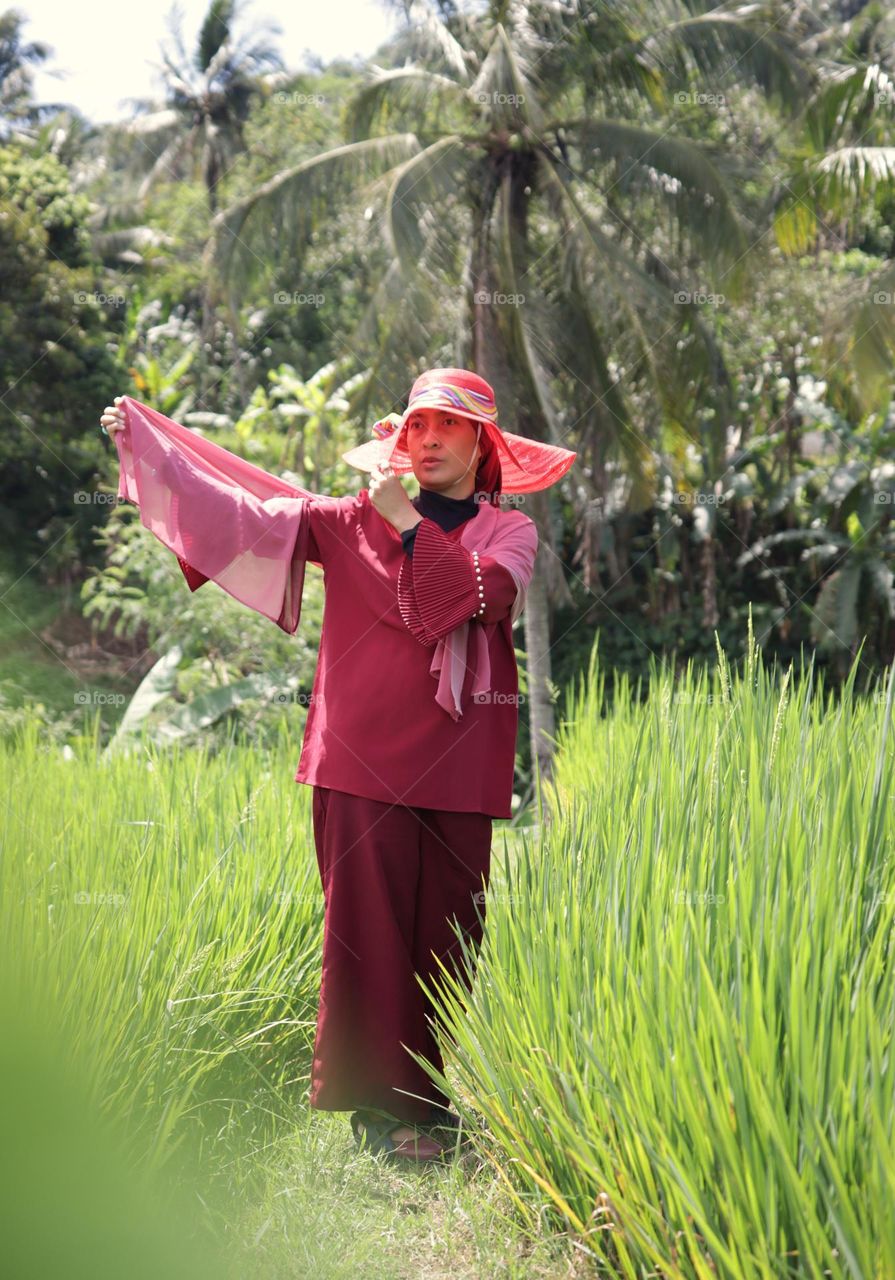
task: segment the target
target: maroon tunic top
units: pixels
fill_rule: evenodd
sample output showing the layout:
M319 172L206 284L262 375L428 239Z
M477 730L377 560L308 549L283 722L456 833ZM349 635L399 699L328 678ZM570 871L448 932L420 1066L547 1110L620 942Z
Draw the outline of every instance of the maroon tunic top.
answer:
M509 571L484 553L478 555L486 608L479 614L480 597L471 553L458 541L464 525L445 531L428 516L417 525L410 555L399 532L373 507L366 489L356 496L315 500L310 505L310 533L307 559L323 565L325 598L320 650L296 781L402 805L510 817L518 720L518 679L509 614L517 591ZM472 618L499 623L490 638L491 692L477 701L468 696L474 672L468 667L462 694L463 713L456 722L435 700L437 681L429 669L438 638Z

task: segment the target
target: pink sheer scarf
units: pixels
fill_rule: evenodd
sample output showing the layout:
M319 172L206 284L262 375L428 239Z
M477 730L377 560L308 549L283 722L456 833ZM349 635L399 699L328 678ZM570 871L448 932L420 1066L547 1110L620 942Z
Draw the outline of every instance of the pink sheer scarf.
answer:
M523 611L538 545L537 529L533 522L516 511L502 512L495 506L483 503L475 517L463 524L459 541L470 551L474 549L493 558L508 570L516 586L517 593L509 616L511 627ZM470 629L473 639L472 667L474 673L470 693L473 698L489 693L491 686L489 640L499 623L464 622L438 641L430 666L430 673L438 679L436 700L456 721L462 714L461 695L469 659Z
M120 463L118 496L136 503L142 523L177 556L191 591L211 579L243 604L276 622L283 630L294 634L299 620L309 533L309 501L332 501L278 478L129 396L122 397L127 429L114 437Z

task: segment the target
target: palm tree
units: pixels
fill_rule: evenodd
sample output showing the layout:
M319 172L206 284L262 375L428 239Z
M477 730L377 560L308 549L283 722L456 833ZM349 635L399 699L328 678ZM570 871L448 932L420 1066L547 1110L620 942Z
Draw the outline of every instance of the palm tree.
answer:
M145 112L125 127L154 158L138 192L141 200L156 183L199 167L212 214L218 209L218 186L235 158L245 150L243 130L254 97L264 91L283 71L283 61L272 46L259 39L257 26L240 38L236 37L237 0L211 0L192 57L186 52L178 18L172 20L172 34L176 48L176 58L163 50L162 78L167 106L156 111L148 101L134 104ZM269 27L270 34L277 34L280 28Z
M493 4L482 17L453 16L446 23L419 2L410 7L418 21L393 44L393 58L414 58L406 66L375 70L346 112L346 144L286 170L216 216L208 249L208 269L222 282L234 310L261 273L286 263L298 273L314 230L339 200L354 199L371 214L378 208L391 259L350 347L371 355L372 375L353 407L362 416L397 404L408 382L408 364L428 363L453 326L455 342L442 361L473 367L494 385L507 429L579 448L581 464L569 476L579 502L595 508L623 465L640 500L652 483L653 441L634 427L637 396L656 401L651 427L689 435L695 403L717 387L723 405L723 361L696 304L682 304L675 294L705 280L703 272L726 270L725 291L731 297L743 280L749 238L721 173L703 149L674 131L672 94L698 77L718 88L744 78L795 104L804 72L790 42L762 6L701 12L684 0L557 5L521 0ZM540 493L529 502L542 542L524 616L533 771L549 774L554 719L550 674L550 605L569 593L556 551L549 499ZM588 557L599 539L587 537Z
M804 112L803 128L786 180L779 188L775 213L775 233L783 251L793 256L815 251L823 242L843 242L849 225L856 226L874 201L884 205L883 219L891 224L895 202L895 58L892 53L895 19L891 9L855 0L840 26L826 27L816 35L812 51L819 68L818 85ZM856 419L886 406L892 398L892 361L895 354L895 248L892 244L884 267L847 284L837 296L831 296L821 355L826 358L832 398L847 416Z
M257 26L239 38L235 32L239 0L211 0L192 57L187 53L176 13L170 25L177 56L173 57L164 49L162 73L167 104L162 110L152 110L152 103L135 101L134 105L144 112L122 128L124 132L134 138L153 161L138 188L137 202L144 202L154 184L200 170L212 216L218 208L218 187L237 157L246 150L243 129L254 97L267 91L286 74L279 53L258 37ZM215 326L209 287L203 283L201 351L210 350ZM126 235L109 240L110 251L133 252ZM209 376L205 359L199 365L200 390L204 391ZM277 26L267 26L271 35L280 32Z
M23 29L27 20L24 14L14 9L0 13L0 140L12 132L28 138L32 137L32 126L64 109L63 104L35 104L32 100L32 69L45 61L53 50L43 42L24 42Z

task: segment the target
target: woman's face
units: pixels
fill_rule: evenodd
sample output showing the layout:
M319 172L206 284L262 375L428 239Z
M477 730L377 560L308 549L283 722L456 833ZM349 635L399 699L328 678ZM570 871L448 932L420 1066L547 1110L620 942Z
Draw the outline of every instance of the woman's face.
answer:
M471 420L441 409L423 408L412 412L405 424L407 446L414 474L422 487L440 492L450 497L464 497L473 493L480 451L477 441L477 424Z

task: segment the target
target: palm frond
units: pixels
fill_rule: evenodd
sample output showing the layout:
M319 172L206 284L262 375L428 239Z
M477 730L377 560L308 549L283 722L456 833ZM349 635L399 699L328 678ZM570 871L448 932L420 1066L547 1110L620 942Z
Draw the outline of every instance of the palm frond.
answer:
M348 144L309 159L274 176L250 195L221 210L213 219L206 254L206 266L229 291L232 299L241 295L251 283L285 260L298 271L315 227L330 214L335 201L353 192L364 182L390 170L421 150L415 135L407 134L387 136Z
M818 184L816 190L819 197L831 203L858 200L873 192L880 183L891 183L895 177L895 147L884 146L874 147L848 146L836 149L822 158L817 165Z
M133 119L121 125L116 124L112 127L130 135L150 136L168 131L179 126L182 120L181 114L173 109L161 109L137 116Z
M620 332L619 311L628 316L627 326L638 328L644 349L649 345L640 315L652 315L655 325L665 327L672 319L669 295L632 260L623 246L612 243L588 215L583 232L577 207L567 200L561 186L553 186L551 205L563 232L558 242L558 270L551 273L544 290L554 303L552 321L534 332L534 341L546 351L566 389L569 415L579 440L600 436L602 454L624 459L636 490L645 485L651 468L651 448L635 427L623 392L621 376L613 372L610 352L613 339Z
M194 130L174 136L160 153L148 147L141 138L137 139L150 153L154 158L152 165L140 184L136 197L141 201L146 199L154 185L161 181L173 181L182 178L178 166L182 157L189 154L194 138Z
M890 403L893 386L892 370L895 359L895 263L890 263L884 270L862 280L856 285L849 285L829 308L822 336L821 357L828 362L827 380L832 380L834 374L849 381L848 391L860 411L865 413L886 407Z
M531 49L531 75L537 74L547 96L553 87L573 82L580 86L585 106L588 110L595 102L620 104L624 100L644 100L658 110L667 106L666 71L654 56L645 57L642 32L649 24L649 12L643 5L631 2L622 4L577 0L571 4L551 5L537 13L538 42L523 32L522 45L524 51ZM522 0L518 8L527 9L527 4ZM519 28L513 20L514 37Z
M370 374L350 396L349 416L367 422L389 411L403 409L413 372L428 362L450 364L451 360L438 352L435 345L444 330L444 304L429 288L405 277L397 260L392 260L386 269L352 337L352 345L358 350L371 354L363 360ZM363 431L362 438L368 438L368 431Z
M235 11L235 0L212 0L206 13L200 30L195 55L195 66L199 72L204 73L221 50L229 43L230 33Z
M890 186L895 180L895 146L841 146L818 159L806 158L788 179L774 214L774 228L778 243L785 253L794 254L806 252L814 244L819 224L823 224L825 218L841 218L858 211L862 201L882 187Z
M503 129L520 130L526 125L537 137L543 133L545 122L538 89L533 78L529 76L526 61L514 47L503 26L498 24L486 56L470 91L473 102L478 105L483 121L492 130Z
M609 326L621 350L629 353L624 361L626 382L652 386L661 403L666 423L688 439L694 438L694 414L700 397L716 384L719 367L718 346L693 305L679 305L674 298L680 283L667 278L667 271L651 276L600 229L597 219L549 167L545 167L555 215L565 228L563 236L572 266L581 284L581 302L589 307L594 330L605 332ZM629 461L638 462L637 450Z
M389 53L395 61L402 59L455 76L463 84L468 83L470 70L477 62L477 53L468 47L474 37L475 26L461 14L456 14L456 24L464 43L454 36L428 0L413 0L406 10L407 25L388 43Z
M650 314L658 325L673 319L672 301L667 290L637 260L622 243L604 230L596 213L588 203L589 192L576 193L557 171L550 159L542 154L539 158L540 185L554 217L563 229L563 239L577 230L586 238L587 254L600 269L602 294L601 305L604 311L615 316L622 314L633 324L640 315Z
M563 74L563 55L581 84L588 104L618 102L625 93L632 93L660 110L668 105L669 91L698 86L713 90L744 83L760 86L767 96L779 99L787 108L797 112L809 89L813 72L800 46L804 25L796 11L771 0L725 8L704 0L628 0L623 4L578 0L566 18L567 31L550 52L537 60L545 83Z
M388 193L386 209L386 225L389 245L407 278L418 274L423 263L427 228L438 230L444 204L459 197L465 200L467 192L466 185L477 163L476 155L463 139L455 135L448 135L403 163L396 171Z
M182 107L194 104L198 101L201 92L199 80L188 63L184 63L182 68L175 63L167 51L162 50L162 73L165 84L166 95ZM186 78L192 75L192 79Z
M580 153L582 168L592 173L600 166L612 166L612 187L623 194L635 189L647 189L671 210L681 233L696 238L715 262L736 261L747 250L746 238L721 175L698 144L647 128L612 119L584 119L562 123L563 130Z
M710 6L704 13L688 13L688 7L677 0L672 4L660 5L653 16L654 28L639 44L643 56L656 59L672 85L689 85L695 82L713 90L746 82L759 86L766 96L794 112L800 108L813 80L809 63L800 54L796 32L787 31L788 8L773 0L727 8ZM665 21L663 10L670 15Z
M460 106L468 111L470 103L466 89L455 81L419 67L409 67L382 72L353 95L345 109L344 130L350 142L369 138L378 125L391 129L406 127L408 120L416 133L420 131L420 121L428 117L430 104L440 107ZM437 110L432 126L437 128Z
M525 301L509 311L518 317L517 345L520 357L532 370L532 384L552 438L561 443L560 415L543 389L543 380L534 374L535 366L552 371L552 375L568 385L573 420L583 422L583 430L604 414L614 421L613 430L628 427L628 416L617 380L611 373L603 334L592 320L592 297L587 288L587 276L578 253L578 243L563 206L551 202L561 229L555 252L540 256L522 271L518 265L526 250L512 234L509 219L509 198L504 188L499 206L499 281L503 291ZM552 262L558 257L559 271L552 270ZM598 308L604 315L609 309L604 303ZM647 290L652 283L644 280Z
M878 63L867 66L834 67L822 72L819 87L805 113L805 122L808 140L817 151L826 151L848 131L848 136L858 139L865 137L876 117L881 125L890 128L895 114L895 81Z
M273 43L261 38L259 27L254 23L241 34L231 38L230 46L232 64L238 74L260 80L269 74L279 74L285 77L290 74L281 55ZM283 30L276 23L270 23L265 26L271 36L280 36Z

